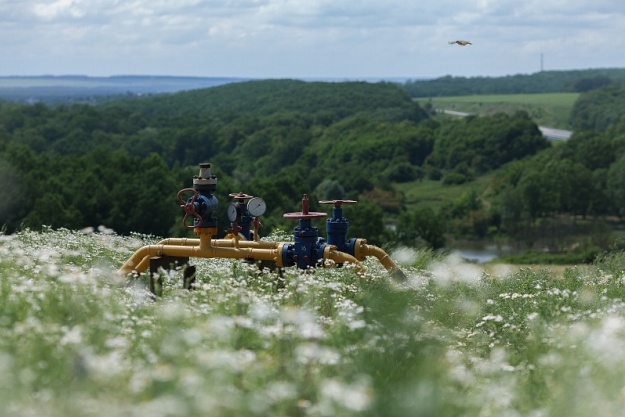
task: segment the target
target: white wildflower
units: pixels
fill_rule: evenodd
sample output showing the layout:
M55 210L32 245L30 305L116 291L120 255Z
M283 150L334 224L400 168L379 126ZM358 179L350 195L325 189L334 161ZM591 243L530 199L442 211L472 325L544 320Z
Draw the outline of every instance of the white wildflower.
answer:
M367 410L370 406L373 400L373 392L370 378L366 376L360 376L357 380L350 384L342 382L337 379L327 379L321 383L321 395L325 398L347 409L359 412Z
M60 330L64 333L59 342L61 346L62 345L79 345L82 341L82 330L80 326L73 326L71 329L66 326L62 326Z

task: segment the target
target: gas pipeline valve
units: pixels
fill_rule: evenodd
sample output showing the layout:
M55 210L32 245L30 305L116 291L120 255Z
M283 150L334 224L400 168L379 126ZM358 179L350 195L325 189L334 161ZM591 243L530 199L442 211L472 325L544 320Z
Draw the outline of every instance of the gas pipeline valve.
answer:
M263 215L266 210L266 204L262 198L249 195L241 192L228 194L236 201L231 203L227 206L227 216L231 223L231 227L227 232L236 236L242 236L247 240L256 240L258 229L261 225L258 217ZM254 231L250 230L254 224Z
M319 244L318 228L312 226L312 219L326 217L326 213L309 211L309 199L305 193L302 199L302 212L285 213L283 217L289 219L299 219L298 226L293 230L294 241L294 245L285 245L283 249L282 259L285 266L289 266L295 264L301 269L305 269L316 265L323 257L325 246Z
M324 201L319 201L319 204L330 205L334 205L331 217L326 220L327 244L336 246L338 250L354 255L354 249L355 239L351 239L348 243L346 240L349 223L347 218L343 217L342 204L355 204L358 202L354 200L328 200Z
M217 178L210 173L210 163L201 163L200 168L199 175L193 177L193 188L186 188L179 191L177 197L181 204L181 208L185 213L183 220L183 224L185 228L190 229L206 228L216 229L217 225L216 211L218 206L218 200L212 193L216 190L217 184ZM194 194L186 200L182 196L190 192ZM189 217L193 217L193 225L188 223Z

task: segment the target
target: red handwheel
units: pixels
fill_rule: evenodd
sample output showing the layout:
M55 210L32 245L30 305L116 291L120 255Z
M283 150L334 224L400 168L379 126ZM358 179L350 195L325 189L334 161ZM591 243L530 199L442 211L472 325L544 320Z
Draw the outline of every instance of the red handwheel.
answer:
M354 204L358 202L355 200L322 200L324 201L319 201L319 204L331 204L338 208L342 206L344 204Z
M282 214L284 218L293 219L309 219L325 217L328 215L322 212L309 212L309 199L305 193L302 200L302 212L296 212Z
M198 193L196 189L190 188L186 188L178 191L177 197L181 204L180 207L185 213L183 220L183 226L187 229L194 229L196 226L187 224L187 219L190 215L194 217L198 220L199 224L201 224L203 220L201 216L197 212L195 208L195 202L197 201ZM189 202L188 202L182 198L182 194L186 192L193 192L193 196Z

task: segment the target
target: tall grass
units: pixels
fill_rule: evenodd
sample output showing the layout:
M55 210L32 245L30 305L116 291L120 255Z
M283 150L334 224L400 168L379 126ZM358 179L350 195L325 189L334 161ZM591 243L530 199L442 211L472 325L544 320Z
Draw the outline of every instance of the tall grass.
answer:
M0 239L0 416L348 416L355 415L390 416L609 416L621 414L625 389L625 254L604 255L592 268L568 268L559 279L548 270L485 271L456 257L438 257L429 252L404 249L392 253L410 278L401 285L390 280L376 261L366 261L367 272L360 277L350 269L285 270L283 278L234 260L196 260L198 281L195 291L182 290L181 272L165 273L163 298L153 300L140 281L129 286L114 272L137 247L157 240L149 236L84 235L66 230L39 232L26 231Z

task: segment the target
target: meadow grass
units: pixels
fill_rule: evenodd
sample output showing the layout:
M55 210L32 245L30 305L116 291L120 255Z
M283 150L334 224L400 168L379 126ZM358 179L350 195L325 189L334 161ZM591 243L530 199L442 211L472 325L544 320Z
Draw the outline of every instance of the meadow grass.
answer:
M365 275L357 276L350 267L309 270L286 269L282 278L236 260L196 260L198 283L193 291L182 290L181 271L164 273L164 296L154 301L140 280L129 284L115 272L137 247L159 240L150 236L83 235L70 230L24 231L0 239L0 416L361 416L620 416L625 398L625 253L603 254L592 267L569 267L557 278L549 269L485 269L457 258L404 248L390 253L408 275L407 282L393 282L376 260L367 260ZM275 240L289 239L287 234L272 236Z
M580 93L540 93L538 94L509 94L477 95L446 97L439 97L428 99L418 99L417 101L422 105L430 101L434 108L452 110L482 115L492 114L498 112L512 113L519 110L526 111L538 125L555 128L566 129L570 128L570 113Z
M472 181L458 185L442 185L441 181L422 179L408 182L398 183L394 185L397 191L401 192L403 204L410 209L428 207L435 209L446 203L452 203L465 193L475 191L479 196L487 192L493 181L500 173L498 170L494 170L478 177Z

